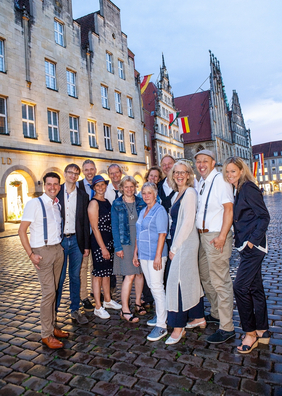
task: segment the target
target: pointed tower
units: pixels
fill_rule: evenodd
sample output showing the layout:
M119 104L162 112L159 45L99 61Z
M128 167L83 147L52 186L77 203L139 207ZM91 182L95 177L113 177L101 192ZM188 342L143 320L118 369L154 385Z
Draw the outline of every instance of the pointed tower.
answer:
M238 95L236 91L237 90L233 90L231 110L229 113L233 145L234 143L234 154L243 158L250 168L252 165L252 151L250 130L245 127L244 119L241 108Z

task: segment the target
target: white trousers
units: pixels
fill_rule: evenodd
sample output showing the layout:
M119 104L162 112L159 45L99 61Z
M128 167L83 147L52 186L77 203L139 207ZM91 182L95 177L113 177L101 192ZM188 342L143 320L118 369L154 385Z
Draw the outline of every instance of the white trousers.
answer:
M158 327L167 328L166 322L167 316L166 304L166 300L164 286L164 273L165 265L168 257L162 257L162 269L157 271L153 267L153 260L140 260L142 271L146 279L148 285L154 298L155 302L157 321L156 326Z

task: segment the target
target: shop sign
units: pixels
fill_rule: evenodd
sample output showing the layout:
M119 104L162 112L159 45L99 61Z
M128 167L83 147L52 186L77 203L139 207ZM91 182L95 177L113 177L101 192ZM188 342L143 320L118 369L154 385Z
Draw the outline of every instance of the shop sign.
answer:
M7 158L3 157L2 158L2 165L7 165L5 164L9 165L12 164L12 159L8 157Z

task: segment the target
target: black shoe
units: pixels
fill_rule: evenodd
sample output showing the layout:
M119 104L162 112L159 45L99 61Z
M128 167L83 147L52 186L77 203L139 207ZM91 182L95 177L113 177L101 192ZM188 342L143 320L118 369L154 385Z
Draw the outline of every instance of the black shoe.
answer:
M85 311L92 311L94 310L94 306L91 303L88 298L87 298L83 300L82 303L83 306Z
M219 329L217 331L206 339L209 343L217 344L222 343L233 337L235 337L235 332L234 330L229 332Z
M216 318L215 318L209 314L207 314L206 316L205 314L205 319L208 325L209 324L211 323L220 324L220 320Z

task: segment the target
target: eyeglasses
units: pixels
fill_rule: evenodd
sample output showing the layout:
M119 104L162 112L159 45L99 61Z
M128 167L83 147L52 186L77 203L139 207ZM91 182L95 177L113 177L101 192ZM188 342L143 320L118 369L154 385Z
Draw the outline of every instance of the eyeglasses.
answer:
M200 191L199 194L202 195L204 191L205 187L205 182L204 182Z
M76 173L71 171L66 171L66 173L70 174L70 175L78 177L80 173Z
M173 174L177 176L186 176L184 175L190 173L187 171L174 171Z

